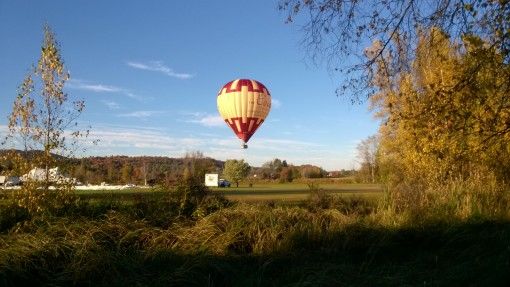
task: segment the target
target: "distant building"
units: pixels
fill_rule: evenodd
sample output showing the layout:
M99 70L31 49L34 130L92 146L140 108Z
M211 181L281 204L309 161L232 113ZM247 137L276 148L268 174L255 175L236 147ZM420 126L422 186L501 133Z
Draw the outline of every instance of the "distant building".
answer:
M42 168L34 168L31 170L26 174L22 176L22 180L25 181L44 181L46 178L46 170ZM50 169L49 168L48 174L49 172L49 180L51 181L55 181L59 173L58 171L58 167Z
M46 170L42 168L34 168L31 170L26 174L21 177L22 182L23 181L42 181L46 180ZM68 182L74 183L76 180L73 178L69 178L61 174L58 167L56 167L48 170L49 176L49 181L51 182L62 183L70 183Z

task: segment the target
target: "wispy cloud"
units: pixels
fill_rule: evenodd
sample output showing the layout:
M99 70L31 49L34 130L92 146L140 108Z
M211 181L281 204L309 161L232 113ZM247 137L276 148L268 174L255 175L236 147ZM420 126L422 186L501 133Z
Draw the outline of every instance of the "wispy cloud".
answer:
M121 92L123 89L115 86L102 84L92 83L86 81L74 79L70 79L67 83L67 87L70 88L74 89L85 90L100 93L104 92L106 93L110 93Z
M120 114L117 116L122 117L130 117L139 118L139 119L152 117L152 116L164 113L163 111L154 111L143 110L139 111L136 111L128 113Z
M225 124L224 120L218 115L211 114L200 112L182 112L180 113L188 118L181 120L181 121L189 123L194 123L199 124L203 126L210 127L217 127L224 126Z
M91 132L91 137L100 140L100 146L88 145L89 153L99 155L121 154L126 155L153 155L177 157L184 155L187 151L200 150L207 156L222 160L237 158L245 158L252 166L259 166L275 157L286 159L290 162L294 162L294 158L306 161L308 151L314 147L313 143L272 139L259 139L249 144L251 152L247 157L246 151L239 147L239 140L228 131L229 135L217 134L205 135L181 134L175 135L168 131L155 128L135 127L127 127L104 125L95 127ZM289 146L300 147L296 149L289 149Z
M280 103L282 102L277 99L273 98L271 100L271 106L278 109L279 108L280 108L282 104Z
M119 92L122 90L119 88L114 86L110 86L98 84L95 85L91 84L81 84L81 85L77 87L84 90L89 90L95 92Z
M127 127L104 125L99 125L92 131L90 136L99 139L101 144L100 147L89 145L90 152L94 154L114 154L137 155L162 155L175 157L182 156L188 150L199 150L207 142L203 139L181 135L177 136L173 136L165 131L156 128L136 127Z
M189 151L200 150L207 156L220 160L244 158L253 166L260 166L264 163L275 158L285 159L289 163L297 165L304 164L312 164L321 166L327 170L337 170L343 168L354 168L358 166L355 160L355 141L344 147L326 145L314 142L277 138L257 137L249 142L249 153L240 148L239 140L225 128L225 133L221 132L209 134L178 133L174 134L162 127L128 126L101 124L95 124L88 139L82 141L87 150L86 155L146 155L180 157ZM0 124L0 135L7 133L7 127ZM100 145L93 145L90 139L99 140Z
M176 72L171 68L165 65L163 62L159 61L152 61L143 63L141 62L127 61L127 65L134 68L144 70L158 72L162 73L170 77L172 77L180 79L189 79L194 77L194 75L187 73L180 73Z
M114 93L121 94L128 97L139 101L143 99L143 97L137 95L132 92L128 89L116 86L96 83L92 83L88 81L77 79L72 79L67 82L67 87L72 89L89 91L97 93Z
M203 117L195 122L199 123L204 126L223 126L225 123L223 119L219 116L215 116L210 115Z
M311 148L321 148L325 147L324 145L312 142L292 140L282 139L260 138L262 139L257 140L257 145L260 145L260 147L271 147L288 149L290 147L297 149L302 148L300 149L308 150Z
M111 110L116 110L120 109L120 105L117 103L113 101L104 100L100 101L105 105Z

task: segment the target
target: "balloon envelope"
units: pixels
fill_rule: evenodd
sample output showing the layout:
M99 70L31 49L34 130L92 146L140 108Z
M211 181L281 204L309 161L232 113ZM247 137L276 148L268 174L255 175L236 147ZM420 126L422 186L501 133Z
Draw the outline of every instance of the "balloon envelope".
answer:
M255 80L247 79L236 79L224 85L218 93L217 102L218 110L221 116L239 138L245 143L248 141L258 128L264 121L268 114L271 107L271 96L267 88L261 83Z

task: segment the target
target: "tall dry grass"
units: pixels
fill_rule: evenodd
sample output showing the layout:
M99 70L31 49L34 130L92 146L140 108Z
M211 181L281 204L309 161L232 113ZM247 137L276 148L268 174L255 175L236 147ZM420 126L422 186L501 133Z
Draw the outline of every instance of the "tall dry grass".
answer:
M422 221L426 222L432 220L438 221L459 220L467 220L473 218L484 218L494 220L507 220L510 216L510 190L508 186L500 182L490 173L474 173L467 179L455 178L449 178L441 182L421 184L417 181L405 180L396 185L386 188L385 196L379 206L379 213L392 219L406 217L410 224L417 224Z
M310 186L310 199L297 205L231 203L222 198L206 197L188 215L183 217L181 201L170 193L154 199L141 197L129 202L113 199L82 201L71 210L45 217L30 217L23 213L23 209L1 210L0 217L0 281L0 286L39 285L83 285L106 286L127 285L150 286L268 286L294 285L303 286L330 285L367 286L376 282L380 285L422 285L424 281L434 285L492 282L492 286L504 286L510 279L503 267L508 265L510 234L507 200L499 186L481 186L475 181L452 184L439 189L427 191L419 201L405 210L392 193L378 203L360 198L346 198L330 196L317 185ZM481 273L485 274L478 278L471 275Z

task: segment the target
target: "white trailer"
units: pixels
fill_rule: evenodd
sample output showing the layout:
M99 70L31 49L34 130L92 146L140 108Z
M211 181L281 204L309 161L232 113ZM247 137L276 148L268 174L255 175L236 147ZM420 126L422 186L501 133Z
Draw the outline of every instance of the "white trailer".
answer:
M217 187L218 185L218 174L205 174L205 185L209 187Z

